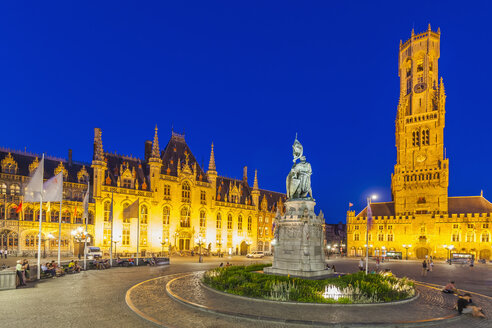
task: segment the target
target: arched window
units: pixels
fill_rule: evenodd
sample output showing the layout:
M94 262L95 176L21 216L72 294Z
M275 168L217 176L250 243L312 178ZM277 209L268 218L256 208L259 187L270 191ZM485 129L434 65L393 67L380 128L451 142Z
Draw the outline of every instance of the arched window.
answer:
M257 248L258 251L263 251L263 243L262 241L258 241Z
M430 132L427 128L426 130L423 130L423 136L422 134L423 139L422 141L423 145L429 145L430 143Z
M205 227L206 225L206 213L203 209L201 212L200 210L200 227Z
M466 237L466 242L474 242L474 233L472 231L468 231L470 232L467 232Z
M3 230L0 234L0 248L3 249L12 249L17 246L18 246L18 237L17 233L9 230Z
M141 207L140 218L140 224L148 224L148 209L146 205L142 205Z
M230 213L228 216L227 225L227 229L230 230L232 229L233 223L232 215Z
M238 222L237 227L238 231L242 231L243 229L243 219L241 215L239 215L238 218Z
M387 241L389 242L393 242L394 240L393 234L391 233L390 232L387 236Z
M359 233L355 233L354 236L354 241L359 241L360 238Z
M190 211L188 207L183 207L181 210L180 222L180 226L183 227L190 227Z
M455 231L454 231L452 235L452 242L459 242L460 240L459 232Z
M489 242L490 240L490 234L486 231L482 233L481 236L481 242Z
M19 217L19 213L17 213L17 208L13 206L11 206L9 212L9 217L8 215L9 220L17 220Z
M248 217L247 228L248 232L251 232L252 230L252 217L250 216Z
M7 185L5 183L1 183L0 186L0 194L6 194L7 192Z
M222 222L221 213L218 213L216 219L216 227L217 229L221 229L222 227Z
M82 215L82 213L83 215L82 210L78 210L76 207L76 209L73 216L74 218L74 223L77 224L82 224L86 222L83 222Z
M55 210L52 210L50 213L50 222L55 223L59 221L59 212Z
M165 206L163 209L162 215L163 219L163 225L169 225L170 221L170 211L169 207Z
M191 189L189 183L185 181L182 185L182 201L188 203L190 203L191 199Z
M379 233L378 236L378 241L384 241L384 235L381 233Z
M24 220L27 221L33 221L34 217L34 212L32 208L27 208L25 211L24 216Z
M110 220L111 207L111 203L108 199L108 201L105 201L103 205L103 214L104 222L109 222Z
M146 246L148 241L148 209L146 205L142 205L140 211L140 236L139 241L141 246Z

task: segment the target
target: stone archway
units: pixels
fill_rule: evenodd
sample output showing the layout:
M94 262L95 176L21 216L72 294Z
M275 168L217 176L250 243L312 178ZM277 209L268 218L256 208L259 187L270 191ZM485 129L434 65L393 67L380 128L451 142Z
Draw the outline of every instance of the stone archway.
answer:
M427 258L425 257L429 255L429 251L428 248L422 247L420 247L415 250L416 256L418 259L422 259Z
M244 240L240 245L240 255L247 255L248 251L248 246Z

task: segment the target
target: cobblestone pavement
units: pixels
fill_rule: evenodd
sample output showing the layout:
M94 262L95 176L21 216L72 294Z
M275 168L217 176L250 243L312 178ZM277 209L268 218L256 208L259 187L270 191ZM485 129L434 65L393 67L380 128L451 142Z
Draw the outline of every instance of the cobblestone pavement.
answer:
M118 268L100 271L90 271L54 279L44 280L36 284L29 284L29 288L5 291L0 291L0 327L21 327L32 326L56 328L63 327L153 327L157 326L143 319L130 310L125 301L126 292L133 286L145 280L179 273L200 271L215 267L221 262L230 262L234 264L250 263L253 261L238 257L220 259L214 258L206 258L204 263L199 264L197 258L172 258L170 266L160 267ZM140 295L135 294L135 305L146 306L145 311L167 321L168 327L252 327L300 327L296 325L290 325L233 318L197 310L171 300L164 291L165 283L171 276L162 281L154 281L154 286L143 283L148 289ZM463 281L472 280L471 284L459 283L459 287L482 293L485 286L490 287L490 271L484 271L477 267L475 271L469 273L463 271ZM440 284L446 272L453 269L443 265L440 273L428 276L425 281ZM412 271L418 263L394 263L392 269L395 273L400 271ZM336 263L338 271L342 271L343 267L347 265L347 272L357 267L356 261L344 260ZM468 318L465 322L461 319L443 326L454 328L468 326ZM480 321L470 318L469 322L476 326L490 327L490 321ZM138 300L147 299L154 301L153 305L140 304ZM440 304L441 300L430 298L428 302ZM492 310L489 305L486 313L492 317ZM474 298L475 303L482 302L479 298ZM357 316L357 308L353 315ZM417 277L419 271L415 269ZM453 275L459 271L453 271Z

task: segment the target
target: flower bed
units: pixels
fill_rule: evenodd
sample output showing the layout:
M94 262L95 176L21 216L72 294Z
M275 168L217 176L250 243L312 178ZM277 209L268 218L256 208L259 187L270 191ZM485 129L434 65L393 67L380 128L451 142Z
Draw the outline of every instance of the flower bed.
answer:
M221 291L242 296L281 301L288 301L314 303L381 303L407 299L413 297L415 293L413 282L405 278L398 278L381 274L366 274L362 272L321 280L311 280L282 276L269 275L257 272L270 265L260 264L246 266L233 266L213 269L204 273L203 282L207 285Z

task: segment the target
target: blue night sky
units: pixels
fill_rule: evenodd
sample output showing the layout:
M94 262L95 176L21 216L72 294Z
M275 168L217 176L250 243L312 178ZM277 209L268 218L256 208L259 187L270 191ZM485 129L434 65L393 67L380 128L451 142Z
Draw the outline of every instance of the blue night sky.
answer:
M330 223L344 220L349 202L354 202L356 211L361 210L368 193L377 192L382 200L391 200L390 179L396 159L394 124L399 93L399 79L397 73L399 40L408 40L413 26L417 34L427 29L429 21L434 29L441 28L441 54L439 75L443 76L447 95L445 141L450 162L450 196L478 195L483 188L485 197L492 198L492 176L489 172L492 155L489 150L491 110L490 101L492 6L487 2L439 2L315 1L162 1L34 2L13 1L0 3L0 70L1 146L64 157L72 147L74 160L91 162L94 126L102 129L104 150L143 157L144 142L153 138L155 124L159 126L161 148L165 147L173 125L176 132L186 132L186 140L199 162L208 165L210 145L214 141L217 167L220 175L242 178L242 166L248 165L250 180L257 168L261 188L285 192L285 178L292 164L291 147L296 131L313 168L312 182L314 197Z

